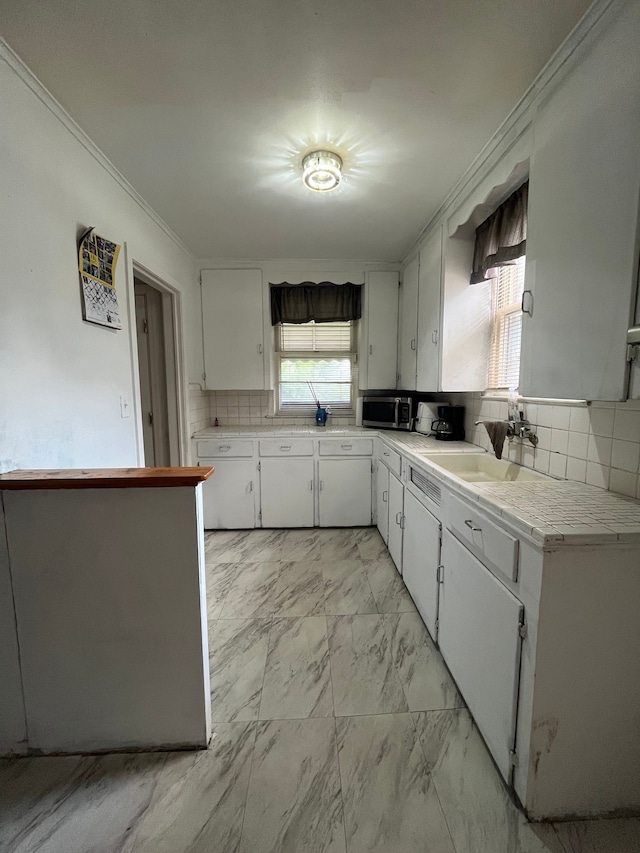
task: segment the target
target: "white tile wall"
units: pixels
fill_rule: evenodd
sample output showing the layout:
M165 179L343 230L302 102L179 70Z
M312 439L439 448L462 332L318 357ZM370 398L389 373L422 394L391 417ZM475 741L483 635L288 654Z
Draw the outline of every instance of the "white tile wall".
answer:
M536 429L540 441L535 449L528 442L515 439L505 444L504 457L553 476L590 484L628 496L640 498L640 399L621 403L603 403L560 405L555 401L543 402L538 400L532 403L522 402L525 416ZM466 439L488 450L492 449L485 428L474 426L477 420L507 420L507 403L473 394L450 400L466 405Z
M273 410L272 392L256 390L248 391L231 391L202 392L210 405L208 422L197 428L208 426L214 423L217 417L220 426L250 426L254 425L271 426L294 425L309 426L315 423L314 417L283 418L270 415ZM330 426L349 425L355 423L355 417L344 417L330 416L328 422Z
M192 383L189 387L189 420L190 434L198 430L205 428L211 424L211 412L210 397L208 393L203 391L199 385Z

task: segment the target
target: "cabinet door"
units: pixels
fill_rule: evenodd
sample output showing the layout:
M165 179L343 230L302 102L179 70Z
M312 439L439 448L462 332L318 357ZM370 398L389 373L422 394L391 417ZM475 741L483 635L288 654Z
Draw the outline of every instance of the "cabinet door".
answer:
M404 581L432 638L437 641L438 597L438 569L440 557L440 538L441 524L409 491L405 491L404 500L404 510L405 524L403 534L402 573Z
M439 379L439 346L442 262L442 225L431 234L420 254L418 302L417 365L417 379L416 386L419 391L437 391Z
M255 487L257 475L256 463L252 460L236 460L202 459L199 464L214 467L214 473L203 484L203 513L205 529L239 529L255 527Z
M539 111L534 122L534 150L531 163L525 287L531 294L525 293L523 321L520 390L523 395L594 400L618 400L626 398L626 331L629 325L637 262L638 198L640 194L640 79L637 38L640 16L637 4L631 4L614 28L593 46L590 53L567 77Z
M416 386L417 327L418 289L419 271L419 256L416 256L404 269L400 291L399 358L399 381L397 387L403 390L415 390Z
M399 288L398 287L398 272L388 272L374 271L369 273L366 286L366 293L368 328L368 340L366 356L366 377L360 386L372 389L395 389L397 377L397 349Z
M308 458L298 459L261 459L260 484L262 527L269 528L277 528L312 527L314 523L314 461Z
M325 527L371 526L372 521L372 475L370 458L346 458L334 460L324 459L319 460L319 525Z
M377 462L376 485L377 527L386 545L388 543L389 529L389 469L381 462Z
M389 523L388 546L389 552L399 572L402 573L403 522L404 494L404 487L401 481L394 475L389 473Z
M523 619L524 606L448 531L444 530L442 546L443 581L440 587L439 616L439 645L445 660L505 780L509 781L511 764L509 753L514 744L521 645L519 627Z
M262 273L259 269L239 270L202 270L202 303L204 358L207 389L226 390L257 390L265 388L263 310Z

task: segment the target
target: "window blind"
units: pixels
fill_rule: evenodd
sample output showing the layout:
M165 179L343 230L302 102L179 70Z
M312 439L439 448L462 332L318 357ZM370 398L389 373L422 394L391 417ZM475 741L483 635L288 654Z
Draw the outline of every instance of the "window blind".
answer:
M497 276L493 283L492 332L488 383L490 388L517 388L519 381L522 319L521 302L524 285L525 258L521 257L512 265L500 267Z
M282 324L278 326L277 343L280 355L279 370L279 409L294 414L305 414L314 409L318 400L323 407L330 406L334 412L352 409L352 390L354 359L353 344L353 328L351 322L317 323L313 322L305 324Z

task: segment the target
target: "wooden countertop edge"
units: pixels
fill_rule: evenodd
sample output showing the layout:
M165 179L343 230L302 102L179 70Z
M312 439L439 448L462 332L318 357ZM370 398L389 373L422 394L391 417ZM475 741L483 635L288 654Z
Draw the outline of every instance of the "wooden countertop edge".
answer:
M155 488L196 486L207 479L214 471L213 467L199 466L192 467L80 469L56 469L17 470L0 475L0 490L37 490L106 488Z

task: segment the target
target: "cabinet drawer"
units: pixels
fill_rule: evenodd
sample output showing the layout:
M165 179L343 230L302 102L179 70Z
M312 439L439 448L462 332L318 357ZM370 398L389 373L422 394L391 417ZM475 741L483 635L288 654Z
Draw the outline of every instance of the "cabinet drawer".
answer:
M449 526L459 539L490 569L498 576L514 583L518 578L519 541L487 518L481 511L465 503L452 495L449 500Z
M313 456L313 441L310 439L295 439L283 438L279 439L261 440L259 443L259 450L260 456L270 457L277 456Z
M249 457L253 455L253 442L249 440L202 439L197 442L197 451L198 457Z
M401 473L401 455L383 443L380 446L380 459L396 476L400 477Z
M342 439L320 439L319 444L319 456L340 456L345 455L349 456L358 455L363 456L372 455L373 451L373 439L357 438L351 439L346 438Z

